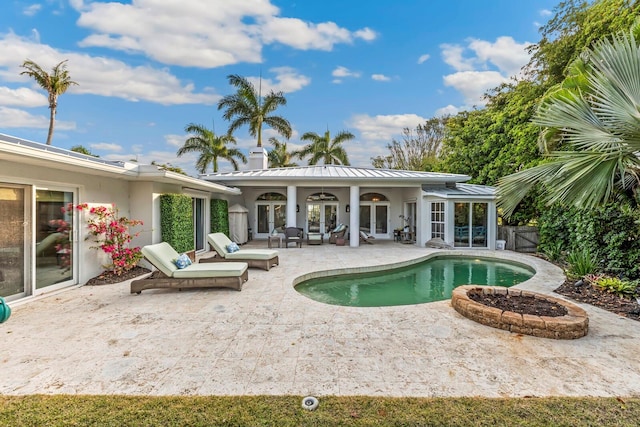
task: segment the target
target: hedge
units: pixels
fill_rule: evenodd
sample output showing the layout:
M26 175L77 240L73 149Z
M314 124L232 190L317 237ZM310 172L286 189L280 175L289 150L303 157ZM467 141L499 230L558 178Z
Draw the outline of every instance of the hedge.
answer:
M210 202L210 223L211 233L217 232L221 232L225 234L229 237L230 232L229 227L228 202L226 200L212 199Z
M608 273L623 276L633 280L640 278L640 208L633 208L626 205L609 204L603 207L589 210L554 206L544 212L539 221L539 250L544 253L553 249L554 245L560 245L563 251L568 252L583 249L587 249L596 256L601 270Z
M170 244L177 252L182 253L195 250L194 234L193 211L193 203L191 197L183 194L161 194L160 199L161 229L162 240Z

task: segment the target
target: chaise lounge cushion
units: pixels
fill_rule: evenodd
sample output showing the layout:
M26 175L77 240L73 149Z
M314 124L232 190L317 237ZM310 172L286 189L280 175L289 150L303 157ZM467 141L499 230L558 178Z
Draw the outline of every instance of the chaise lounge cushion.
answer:
M192 264L182 269L178 269L173 261L180 256L168 243L163 242L157 244L144 246L141 250L142 254L157 268L168 277L183 278L222 277L242 275L249 266L245 263L239 262L219 264L214 266L203 264Z
M207 264L193 264L184 269L179 269L174 272L173 277L178 278L197 278L220 277L233 277L242 275L247 268L247 264L242 262L227 262L229 263Z
M207 236L207 240L218 254L220 256L228 260L268 260L278 256L278 251L270 249L241 249L232 253L227 250L227 246L231 243L234 243L223 233L212 233Z
M179 255L167 242L163 242L158 244L144 246L141 250L142 254L157 268L168 277L172 277L174 272L178 270L177 266L174 264L173 260L177 259Z

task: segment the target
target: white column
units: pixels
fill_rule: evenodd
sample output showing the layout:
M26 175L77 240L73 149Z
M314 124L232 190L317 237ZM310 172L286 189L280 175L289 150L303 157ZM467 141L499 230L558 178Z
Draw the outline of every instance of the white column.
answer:
M297 186L287 186L287 198L286 219L286 223L287 227L297 227L297 211Z
M350 220L349 224L350 242L350 247L359 247L359 203L360 195L359 186L350 186Z

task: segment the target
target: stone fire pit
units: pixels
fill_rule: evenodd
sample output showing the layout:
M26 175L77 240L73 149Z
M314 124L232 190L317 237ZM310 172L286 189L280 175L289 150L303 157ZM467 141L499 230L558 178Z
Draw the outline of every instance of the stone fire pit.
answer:
M516 333L525 334L543 338L564 339L576 339L587 335L589 321L586 311L576 305L558 298L524 290L494 286L486 286L466 285L458 287L453 290L451 302L453 308L463 316L482 324ZM532 297L554 303L566 308L566 315L554 317L529 314L523 314L513 311L506 311L496 307L492 307L473 300L469 297L469 291L478 292L485 294L498 294L507 295L511 298L517 298L521 296Z

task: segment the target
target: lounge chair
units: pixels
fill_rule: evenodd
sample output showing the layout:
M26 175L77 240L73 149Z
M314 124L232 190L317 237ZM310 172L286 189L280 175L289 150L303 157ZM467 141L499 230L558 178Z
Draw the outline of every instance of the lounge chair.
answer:
M303 230L297 227L287 227L284 231L285 238L284 242L285 248L288 248L289 243L295 243L298 247L302 248Z
M338 238L344 239L348 228L348 226L343 224L339 224L334 230L330 232L329 243L334 244L336 244Z
M278 251L270 249L240 249L235 252L228 252L227 247L233 243L224 233L212 233L207 235L207 241L218 256L207 258L200 258L199 263L224 262L228 261L235 262L243 262L247 263L249 267L254 267L263 269L268 271L273 265L279 265Z
M360 242L364 242L369 244L373 244L374 243L369 240L374 240L375 238L373 235L369 234L364 231L361 230L359 234L360 234Z
M140 249L143 255L157 270L145 278L131 281L131 293L141 294L141 290L159 288L175 288L179 289L192 288L223 287L235 289L240 291L244 282L248 281L248 263L239 262L219 264L192 264L179 270L174 262L180 255L166 242L148 245Z

